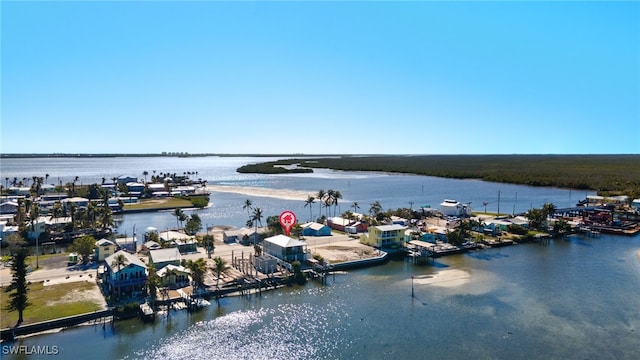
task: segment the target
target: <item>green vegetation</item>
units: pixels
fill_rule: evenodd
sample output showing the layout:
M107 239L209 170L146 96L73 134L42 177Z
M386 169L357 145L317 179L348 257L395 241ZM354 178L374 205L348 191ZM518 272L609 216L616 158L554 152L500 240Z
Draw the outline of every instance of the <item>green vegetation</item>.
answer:
M96 241L95 237L88 235L86 235L75 239L69 248L69 251L78 253L82 258L82 263L88 263L90 256L94 253L94 249Z
M24 319L23 324L27 324L97 311L102 309L102 305L90 300L88 296L83 296L83 293L93 291L98 286L94 283L86 282L74 282L56 285L44 286L43 283L33 283L29 285L29 301L31 305L24 312ZM5 328L10 327L15 325L18 319L18 313L15 311L4 311L10 300L7 296L2 296L0 302L2 309L2 313L0 317L0 327Z
M237 172L242 173L249 173L272 174L280 174L303 173L311 173L314 171L309 168L302 168L298 167L292 168L288 168L282 167L296 164L303 162L300 160L286 160L282 161L268 162L263 163L253 164L249 164L241 167L237 169Z
M9 302L2 308L11 311L18 311L17 325L22 324L24 311L30 304L28 298L29 285L26 280L27 268L26 259L28 255L28 248L21 246L16 249L13 255L11 268L12 276L12 281L5 291L9 293Z
M173 197L175 198L153 199L145 200L141 200L135 204L125 204L123 210L126 211L157 210L162 210L178 208L187 208L193 205L191 201Z
M283 166L295 164L311 168L326 168L350 171L379 171L422 175L461 179L479 179L487 181L536 186L551 186L565 188L595 190L605 195L611 192L631 194L637 196L640 192L640 155L424 155L422 156L346 156L331 158L301 159L291 159L244 166L237 172L249 172L270 173L269 167L276 173Z
M135 317L138 313L141 305L137 302L130 302L123 305L119 305L114 308L113 313L114 317L118 319L125 319Z

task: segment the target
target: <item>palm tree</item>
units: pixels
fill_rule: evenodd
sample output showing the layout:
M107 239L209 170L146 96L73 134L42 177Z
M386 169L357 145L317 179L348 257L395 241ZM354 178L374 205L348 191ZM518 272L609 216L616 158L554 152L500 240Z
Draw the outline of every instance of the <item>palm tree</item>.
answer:
M360 209L360 207L358 203L359 202L352 202L354 203L350 206L354 209L353 212L356 213L357 213L358 209Z
M62 205L60 201L57 201L53 204L50 218L53 219L61 217L62 213Z
M325 217L328 217L329 213L328 209L330 208L331 204L332 204L331 199L329 196L326 196L323 202L323 206L325 207Z
M207 270L206 264L206 260L203 258L199 258L196 260L188 260L185 266L191 270L192 280L196 288L201 288L204 283L204 276Z
M309 206L310 210L310 217L309 221L312 221L312 206L311 206L314 202L315 201L315 197L309 195L307 199L306 201L305 199L305 203L304 207L305 207Z
M252 209L252 203L250 199L246 199L244 203L243 208L244 209L247 211L249 217L251 217L251 213L250 212Z
M263 217L262 210L261 208L255 208L253 211L252 221L255 227L255 235L257 235L257 230L258 224L259 222L261 227L262 225L261 221Z
M149 174L148 171L144 170L146 171L143 171L143 175L145 179L145 185L147 182L147 175Z
M334 206L334 215L335 217L337 207L338 205L338 200L341 199L342 199L342 195L340 191L339 190L335 190L333 193L333 197L332 201Z
M216 275L216 283L215 285L217 289L221 275L226 274L230 269L225 260L218 256L213 259L214 263L214 265L212 268L213 273Z
M75 189L75 185L76 183L79 179L78 175L77 177L76 175L72 183L72 196L76 196Z
M68 213L71 218L71 220L72 228L75 229L76 228L76 224L77 204L73 202L68 202L67 205L68 209Z
M327 218L330 214L330 213L328 209L333 203L334 201L335 191L332 189L328 189L327 192L325 200L325 207Z
M488 202L486 201L483 202L484 210L485 215L487 212L487 208Z
M545 215L545 217L553 216L555 213L557 209L557 207L552 203L544 203L542 209Z
M379 201L375 201L374 203L370 204L370 208L369 210L370 214L374 217L381 212L382 208L382 207Z
M99 208L99 217L102 228L106 228L112 225L113 225L113 220L112 213L111 209L102 207L104 208Z
M87 209L87 218L89 222L91 227L96 223L97 215L98 208L96 203L94 201L90 201L88 204Z
M187 216L180 208L176 208L173 212L172 215L176 217L177 225L179 228L180 226L180 224L186 220Z
M322 189L320 189L317 194L316 197L319 201L319 218L321 215L321 211L324 199L326 195L326 192Z

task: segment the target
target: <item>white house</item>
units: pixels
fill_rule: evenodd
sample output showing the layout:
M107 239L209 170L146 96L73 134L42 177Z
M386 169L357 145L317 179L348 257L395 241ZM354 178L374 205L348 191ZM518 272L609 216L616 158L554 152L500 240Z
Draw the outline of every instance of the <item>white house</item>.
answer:
M16 214L18 210L19 204L15 201L8 201L0 203L0 214Z
M307 258L306 243L289 237L284 235L277 235L275 236L264 239L263 244L265 253L288 262L297 261L304 262Z
M194 236L189 235L181 232L175 231L165 231L159 233L159 237L163 242L167 242L178 247L178 248L181 253L196 252L197 250L197 242Z
M137 240L135 236L131 237L129 237L117 238L115 240L117 245L120 250L124 250L131 253L135 253L137 249Z
M463 204L455 200L445 199L440 205L440 211L443 215L448 216L462 216L471 215L472 211L471 207L467 204Z

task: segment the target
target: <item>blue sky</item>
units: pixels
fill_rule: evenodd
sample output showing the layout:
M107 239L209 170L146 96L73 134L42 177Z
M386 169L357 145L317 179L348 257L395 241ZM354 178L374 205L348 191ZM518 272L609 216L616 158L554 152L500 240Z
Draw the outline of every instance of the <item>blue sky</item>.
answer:
M148 1L128 2L23 2L1 1L1 152L6 153L155 153L164 152L217 153L490 154L640 153L640 2L516 2L504 1L482 2L340 2L227 2L205 1L181 2Z

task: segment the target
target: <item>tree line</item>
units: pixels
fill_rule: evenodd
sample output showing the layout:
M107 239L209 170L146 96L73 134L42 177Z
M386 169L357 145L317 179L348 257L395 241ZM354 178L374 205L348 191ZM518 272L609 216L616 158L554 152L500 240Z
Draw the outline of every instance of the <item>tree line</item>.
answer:
M534 186L549 186L574 189L595 190L601 195L624 194L634 198L640 196L640 155L445 155L397 156L385 155L383 156L346 156L327 158L306 158L290 159L249 165L238 169L239 172L258 172L269 173L269 169L281 169L283 165L299 164L299 168L325 168L349 171L378 171L421 175L461 179L480 179L486 181Z

